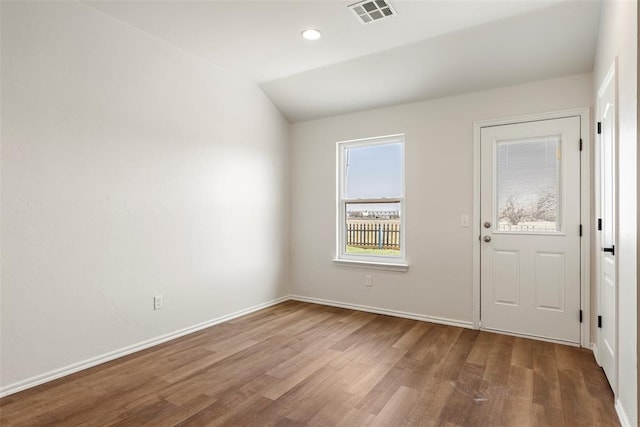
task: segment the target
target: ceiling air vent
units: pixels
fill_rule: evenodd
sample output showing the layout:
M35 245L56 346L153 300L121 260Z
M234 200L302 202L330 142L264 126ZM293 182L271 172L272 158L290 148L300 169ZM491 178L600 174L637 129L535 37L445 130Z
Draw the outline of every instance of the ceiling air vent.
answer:
M387 18L398 14L391 5L388 0L365 0L348 6L358 18L359 21L364 24L367 24Z

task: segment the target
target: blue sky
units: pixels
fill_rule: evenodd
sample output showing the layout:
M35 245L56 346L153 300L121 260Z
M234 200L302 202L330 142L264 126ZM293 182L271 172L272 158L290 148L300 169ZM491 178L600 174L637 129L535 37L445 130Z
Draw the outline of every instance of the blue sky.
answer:
M398 143L349 148L346 153L348 162L345 185L345 197L350 198L364 198L395 197L402 196L402 144Z

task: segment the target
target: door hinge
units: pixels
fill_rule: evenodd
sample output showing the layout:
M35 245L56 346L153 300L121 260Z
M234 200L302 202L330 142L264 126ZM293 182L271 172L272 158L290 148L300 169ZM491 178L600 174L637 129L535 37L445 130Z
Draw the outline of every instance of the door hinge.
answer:
M597 230L600 231L602 230L602 218L598 218L597 225Z
M583 235L583 227L581 223L579 226L579 236L582 237Z
M579 310L579 323L582 323L583 321L583 310Z
M602 317L600 314L597 319L597 326L598 328L602 328Z
M582 138L580 138L579 143L579 151L582 151L583 149L583 142Z
M604 252L611 253L612 256L615 256L615 245L613 245L609 248L606 247L602 249L603 251Z
M601 129L601 122L597 122L597 134L601 134L602 130Z

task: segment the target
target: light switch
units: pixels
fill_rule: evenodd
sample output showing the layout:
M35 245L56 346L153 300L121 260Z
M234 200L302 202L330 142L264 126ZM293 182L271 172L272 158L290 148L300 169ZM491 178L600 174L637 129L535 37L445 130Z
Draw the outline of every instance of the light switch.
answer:
M463 227L469 227L470 223L470 219L469 215L461 215L460 218L460 226Z

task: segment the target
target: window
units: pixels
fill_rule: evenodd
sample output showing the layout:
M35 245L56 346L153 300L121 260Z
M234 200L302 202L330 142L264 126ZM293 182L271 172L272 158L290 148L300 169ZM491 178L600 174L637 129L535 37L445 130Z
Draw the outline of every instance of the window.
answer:
M404 247L404 152L404 135L392 136L342 142L338 142L338 212L337 261L363 262L368 263L405 266Z
M528 139L497 141L495 150L496 160L496 190L495 217L498 218L496 232L537 233L548 233L561 232L560 192L561 160L561 139L559 135Z

